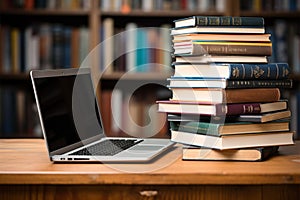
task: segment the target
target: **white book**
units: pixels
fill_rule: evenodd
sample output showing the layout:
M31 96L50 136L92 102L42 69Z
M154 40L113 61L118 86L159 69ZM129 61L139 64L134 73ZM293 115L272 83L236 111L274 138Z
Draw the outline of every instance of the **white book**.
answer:
M103 50L102 48L103 54L103 67L101 65L101 68L105 68L104 69L105 71L103 72L108 73L112 73L113 71L113 60L114 62L113 54L114 40L112 36L113 36L114 24L114 20L111 18L107 18L103 20L104 37L103 38L104 40L102 44L103 44Z
M180 143L185 144L210 148L223 150L228 149L234 149L243 148L256 147L275 146L286 145L290 145L294 144L293 139L293 132L274 132L270 133L240 134L223 136L221 137L206 135L192 133L180 131L171 130L171 141Z

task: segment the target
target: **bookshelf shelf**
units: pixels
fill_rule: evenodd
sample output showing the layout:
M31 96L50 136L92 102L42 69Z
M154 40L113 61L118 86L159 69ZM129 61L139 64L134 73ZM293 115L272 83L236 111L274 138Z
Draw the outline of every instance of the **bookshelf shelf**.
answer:
M76 9L72 10L68 9L56 9L58 10L50 9L36 9L32 10L16 9L0 9L1 16L2 15L14 15L18 16L18 15L37 16L62 16L60 15L67 16L86 16L91 12L88 10L84 10Z
M3 81L9 80L16 81L28 81L29 79L29 74L25 73L20 73L16 74L12 73L3 73L1 74L0 75L0 80Z

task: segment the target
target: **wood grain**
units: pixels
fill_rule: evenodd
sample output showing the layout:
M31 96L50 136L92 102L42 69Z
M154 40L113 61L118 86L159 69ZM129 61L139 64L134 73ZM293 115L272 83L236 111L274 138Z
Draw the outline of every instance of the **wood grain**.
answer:
M274 157L264 162L222 162L206 161L202 162L196 161L181 161L181 150L179 146L174 147L171 151L159 157L153 162L148 163L116 164L103 164L99 163L81 164L57 164L50 162L43 139L4 139L0 141L0 174L0 184L45 184L49 183L56 184L147 184L181 184L185 185L192 184L227 184L231 185L236 184L300 184L300 165L299 144L292 146L288 146L280 148L280 155Z
M1 139L0 144L0 199L42 199L46 200L69 199L105 199L109 200L116 199L199 199L207 200L218 199L256 199L260 200L267 199L300 199L300 167L299 144L281 148L279 155L265 162L217 162L181 161L181 147L177 146L169 152L157 158L154 162L141 164L136 163L128 164L116 164L110 165L98 163L86 164L57 164L50 162L43 139ZM137 170L155 168L158 163L169 164L157 170L145 172L139 172ZM117 170L121 169L138 169L134 172L129 172Z

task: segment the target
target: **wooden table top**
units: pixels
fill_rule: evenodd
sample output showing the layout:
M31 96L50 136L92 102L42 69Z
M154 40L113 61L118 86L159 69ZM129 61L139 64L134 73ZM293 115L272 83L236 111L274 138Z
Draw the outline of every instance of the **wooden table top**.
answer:
M296 145L281 147L279 151L279 155L263 162L232 162L210 161L181 161L181 149L180 145L176 146L152 162L146 163L117 163L111 164L95 163L54 163L50 162L44 141L41 139L0 139L0 184L147 184L160 184L165 185L180 184L184 185L189 184L300 184L300 144L298 141Z

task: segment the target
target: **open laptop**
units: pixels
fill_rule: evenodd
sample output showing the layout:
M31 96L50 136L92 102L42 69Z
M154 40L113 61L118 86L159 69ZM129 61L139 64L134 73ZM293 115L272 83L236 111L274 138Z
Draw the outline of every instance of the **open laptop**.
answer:
M69 162L98 161L102 162L107 161L111 162L130 161L138 162L139 161L148 161L175 144L168 139L148 138L106 137L101 120L101 116L95 94L90 70L86 68L78 69L39 70L31 70L30 74L33 86L41 127L47 146L51 162Z

